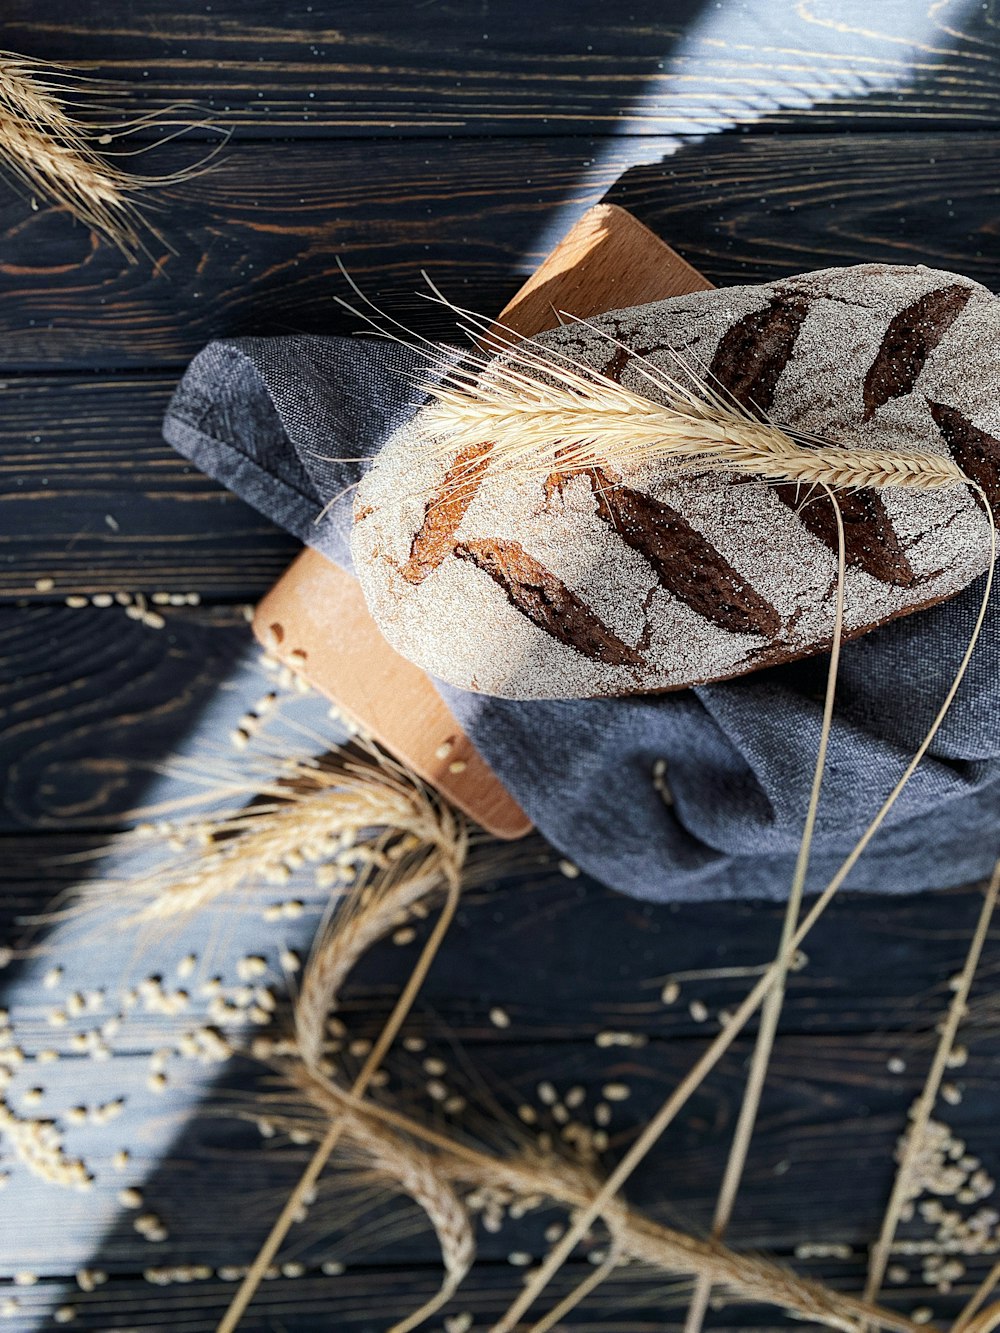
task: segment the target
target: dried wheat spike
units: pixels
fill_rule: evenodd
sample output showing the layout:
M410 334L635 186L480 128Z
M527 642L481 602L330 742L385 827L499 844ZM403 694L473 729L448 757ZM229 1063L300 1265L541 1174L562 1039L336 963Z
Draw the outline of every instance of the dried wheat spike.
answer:
M150 189L186 180L203 170L212 155L189 168L161 177L139 176L115 166L94 150L93 142L106 142L111 136L92 134L70 113L69 93L91 100L106 89L61 66L51 66L7 52L0 52L0 163L31 192L67 210L74 217L117 247L133 263L143 248L143 232L157 236L139 209L135 196ZM116 133L125 133L150 122L169 123L157 114L117 125Z

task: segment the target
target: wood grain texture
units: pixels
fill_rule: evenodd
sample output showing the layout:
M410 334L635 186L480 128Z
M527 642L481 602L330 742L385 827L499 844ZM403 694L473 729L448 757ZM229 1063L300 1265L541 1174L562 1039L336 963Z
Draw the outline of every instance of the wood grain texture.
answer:
M218 169L188 183L159 190L159 226L175 254L153 244L159 267L132 264L51 208L32 212L17 196L0 197L0 370L77 366L95 368L182 366L211 337L249 333L352 332L360 323L335 306L334 296L351 294L337 268L338 256L369 295L391 306L403 319L428 315L420 269L426 269L460 303L468 300L489 311L499 310L550 247L541 234L552 212L567 203L583 206L598 199L630 159L620 151L592 170L596 145L584 140L459 142L432 153L423 143L342 143L234 146ZM170 148L159 156L165 172L181 164L181 150Z
M679 147L667 139L643 141L638 161L632 141L576 139L457 141L440 154L417 142L233 146L224 166L197 181L163 190L161 227L177 254L162 253L163 267L130 266L112 249L95 245L84 229L43 208L33 214L15 197L0 205L0 370L178 368L211 337L245 333L346 332L359 327L332 300L347 289L335 266L338 255L369 295L425 331L445 336L451 328L418 297L423 267L452 299L488 312L500 310L584 208L602 197L626 207L670 243L715 285L766 280L816 267L885 259L957 270L994 287L1000 286L1000 262L991 238L1000 204L1000 136L991 135L720 137ZM163 151L165 169L179 161L174 149Z
M298 548L298 543L176 454L162 439L160 424L177 376L152 374L111 377L69 376L16 377L0 389L0 486L0 596L59 602L69 593L197 591L206 599L241 600L259 596ZM38 579L54 581L50 592L39 593Z
M628 209L659 234L673 240L685 257L717 285L765 281L810 269L867 262L920 263L965 274L996 290L1000 285L1000 266L991 239L1000 207L1000 192L993 167L1000 143L992 134L964 136L914 134L905 136L776 136L770 139L722 136L682 148L656 165L651 162L626 171L605 198Z
M553 0L542 21L519 5L476 7L452 1L413 7L402 0L384 0L372 11L337 0L314 0L277 13L268 0L218 0L209 8L192 0L149 0L126 10L84 0L69 15L56 0L9 0L4 12L5 44L31 55L90 66L121 83L125 104L143 109L190 102L205 108L223 123L256 135L451 135L583 133L693 134L732 125L751 126L777 107L780 127L864 125L906 129L923 125L996 126L1000 113L1000 78L987 53L997 25L992 6L886 0L876 8L780 0L735 11L698 0L642 1L619 13L596 0Z
M584 319L613 310L666 299L710 287L706 279L661 239L618 205L603 203L589 209L527 281L501 314L502 327L525 337L556 327L563 311Z
M162 1219L171 1235L170 1262L180 1264L248 1263L267 1231L270 1201L278 1201L304 1167L307 1154L281 1134L262 1140L255 1118L267 1116L266 1088L250 1093L247 1070L169 1066L165 1093L148 1089L149 1057L119 1055L102 1071L78 1059L61 1059L32 1075L44 1084L43 1109L58 1120L86 1086L88 1104L122 1097L125 1107L111 1124L70 1130L66 1140L94 1173L95 1185L86 1195L60 1191L58 1211L38 1207L38 1187L18 1173L7 1186L3 1208L17 1207L21 1225L5 1241L0 1278L23 1268L53 1276L67 1251L103 1269L125 1273L156 1265L165 1246L144 1240L116 1196L124 1184L143 1179L144 1208ZM863 1251L891 1181L893 1149L929 1053L911 1041L870 1036L828 1039L822 1046L794 1037L780 1038L745 1183L752 1206L739 1207L730 1236L736 1247L782 1253L821 1234L825 1242ZM573 1087L583 1091L572 1119L591 1128L605 1085L622 1085L630 1091L626 1101L613 1103L604 1165L616 1159L703 1051L705 1042L663 1042L623 1058L578 1041L551 1046L542 1062L537 1044L514 1041L476 1047L476 1069L483 1091L479 1101L452 1056L443 1082L469 1096L468 1109L449 1119L435 1109L419 1059L391 1060L387 1066L398 1105L438 1123L462 1124L474 1142L486 1121L527 1149L536 1131L560 1139L560 1126L539 1097L538 1084L548 1082L562 1097ZM710 1223L720 1167L739 1106L742 1073L751 1045L741 1042L628 1191L634 1207L703 1235ZM405 1211L412 1225L390 1236L347 1215L344 1182L334 1173L294 1246L295 1258L314 1265L331 1256L365 1268L434 1261L437 1245L412 1208ZM948 1111L948 1124L992 1168L989 1102L1000 1086L995 1070L975 1079L976 1098ZM539 1257L545 1252L544 1229L560 1214L540 1208L498 1234L480 1230L479 1254L487 1262L502 1261L514 1246ZM988 1068L999 1048L996 1039L976 1045L975 1058ZM532 1106L538 1118L533 1130L518 1128L517 1107ZM910 1073L894 1077L884 1068L889 1058L910 1060ZM131 1152L128 1172L116 1171L111 1160L122 1145ZM220 1224L221 1209L244 1219L240 1232ZM919 1222L906 1230L910 1237L926 1237L931 1229ZM9 1097L15 1107L25 1080L19 1078ZM200 1091L202 1114L192 1115Z
M312 1269L293 1281L281 1277L265 1283L241 1326L249 1333L375 1333L405 1317L436 1292L440 1279L440 1264L430 1260L424 1264L375 1267L353 1266L333 1280ZM146 1333L213 1333L236 1284L213 1278L163 1287L146 1284L139 1275L115 1277L91 1297L71 1291L63 1297L78 1311L72 1327L97 1333L140 1328ZM562 1328L568 1333L583 1329L615 1333L660 1333L681 1323L690 1288L669 1278L652 1282L634 1269L613 1274ZM489 1327L508 1305L524 1273L505 1263L478 1265L440 1318L452 1321L473 1317L476 1329ZM788 1324L766 1307L726 1308L713 1313L712 1330L753 1329L765 1333L787 1333ZM858 1258L841 1263L828 1258L794 1265L846 1292L855 1293L864 1282L864 1263ZM25 1319L39 1320L58 1303L56 1282L46 1282L17 1293ZM553 1306L594 1270L584 1261L567 1263L546 1290ZM961 1283L953 1297L939 1304L955 1314L988 1269L977 1264L970 1281ZM927 1304L927 1290L912 1279L894 1293L906 1310ZM448 1329L444 1322L430 1328Z
M645 1L623 13L591 0L553 0L542 21L524 6L382 3L373 10L327 0L276 8L269 0L139 0L125 7L94 1L8 0L1 45L86 66L121 81L116 103L128 113L194 100L235 133L216 170L183 187L163 187L153 219L173 248L132 269L64 217L5 188L0 195L0 592L35 604L0 612L1 928L94 872L87 852L157 794L158 766L207 737L224 753L228 728L262 685L243 659L250 636L237 606L166 610L163 631L139 626L119 609L74 611L58 603L76 590L194 590L229 603L261 594L294 545L175 457L159 439L161 408L182 365L208 338L244 332L346 331L332 304L338 254L371 294L428 332L443 333L414 294L424 266L452 297L490 312L500 308L577 214L604 195L632 210L717 284L767 279L815 267L885 258L948 267L1000 288L996 246L1000 109L996 6L781 0L757 7ZM510 1106L548 1077L585 1086L589 1104L610 1076L634 1085L614 1114L623 1135L641 1121L706 1036L687 1004L700 999L712 1025L748 984L717 969L758 965L775 947L779 911L740 903L653 908L547 871L470 895L410 1029L455 1066L454 1039ZM980 899L972 892L884 900L843 897L810 942L811 966L793 978L775 1070L735 1234L855 1292L888 1178L890 1149L925 1064ZM182 1072L159 1099L145 1086L149 1052L177 1038L183 1019L145 1015L124 1029L122 1063L92 1064L70 1053L71 1028L51 1028L38 960L0 971L0 987L30 1045L61 1050L58 1063L30 1069L53 1102L97 1099L105 1076L130 1081L135 1176L148 1175L150 1203L172 1212L169 1242L144 1243L116 1208L37 1185L0 1200L19 1247L7 1259L46 1268L47 1280L15 1291L23 1312L5 1327L51 1327L55 1305L78 1304L76 1327L210 1330L233 1288L219 1279L158 1288L140 1276L152 1266L247 1257L244 1218L273 1212L281 1172L228 1123L191 1115ZM415 1231L393 1249L356 1256L345 1275L265 1282L246 1329L371 1333L412 1310L440 1280L434 1241ZM645 1200L707 1222L745 1047L730 1057L635 1187ZM990 958L971 1019L971 1065L953 1073L966 1098L946 1113L996 1176L996 967ZM617 1273L568 1325L647 1333L681 1322L677 1288L644 1285ZM537 1218L483 1239L488 1255L453 1306L488 1327L521 1280L504 1253L542 1250ZM414 945L381 948L354 977L345 1005L352 1030L372 1035L413 958ZM220 914L192 944L181 933L159 948L172 970L183 953L280 946L256 903ZM66 985L113 985L125 965L151 971L150 960L91 945L68 955ZM197 159L209 137L197 130L188 146L159 148L139 169L166 173ZM712 1329L783 1327L769 1309L713 1311ZM918 1264L893 1295L902 1308L956 1309L920 1285ZM800 1240L850 1242L852 1258L805 1263L791 1248ZM114 1274L93 1297L72 1292L72 1270L89 1260ZM658 1000L662 977L694 970L671 1007ZM638 1033L645 1047L599 1046L606 1031ZM559 1275L553 1300L591 1269L580 1262ZM986 1268L975 1260L955 1295L967 1293ZM297 925L304 946L317 918L307 911ZM502 1032L489 1017L497 1004L512 1017ZM736 124L749 133L699 137Z
M166 612L164 629L151 629L127 618L123 607L84 611L37 606L7 611L0 653L0 769L3 773L3 812L0 824L5 829L41 827L52 829L102 827L119 822L121 811L135 804L154 779L158 762L177 747L250 648L249 628L238 609Z

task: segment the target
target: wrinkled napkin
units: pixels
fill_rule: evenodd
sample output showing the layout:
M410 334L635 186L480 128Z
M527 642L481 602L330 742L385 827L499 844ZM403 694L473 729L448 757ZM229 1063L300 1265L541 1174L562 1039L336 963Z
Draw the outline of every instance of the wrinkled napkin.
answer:
M818 744L827 662L826 656L731 681L665 695L578 701L509 701L434 683L477 747L549 842L588 873L632 897L663 901L786 896L807 806ZM421 405L402 373L424 369L413 352L375 338L297 337L235 339L211 343L190 365L167 411L163 433L171 445L270 519L348 570L353 486L385 439ZM835 714L808 884L817 893L830 879L900 775L938 709L965 649L983 591L981 579L952 601L885 626L844 647ZM969 672L926 758L848 880L846 888L890 893L955 886L988 875L1000 849L1000 586ZM666 781L652 780L659 760Z

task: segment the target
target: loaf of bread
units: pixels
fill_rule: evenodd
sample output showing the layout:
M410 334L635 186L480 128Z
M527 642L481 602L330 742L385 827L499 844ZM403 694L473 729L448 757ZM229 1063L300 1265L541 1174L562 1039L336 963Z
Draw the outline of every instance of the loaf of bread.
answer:
M511 698L582 698L670 690L730 678L828 648L834 621L837 531L832 505L793 486L715 470L680 475L672 464L646 463L613 475L596 468L539 478L492 465L489 440L447 448L425 408L387 442L357 490L351 552L369 608L390 645L434 675L457 686ZM925 449L950 457L982 488L994 510L1000 502L1000 299L962 276L926 268L864 265L820 271L768 284L706 291L600 316L592 325L567 324L535 340L644 394L643 363L674 373L677 350L710 370L707 378L752 410L841 446L866 449ZM990 527L978 494L957 485L946 489L845 490L839 494L846 534L845 634L852 636L952 596L985 570L990 559Z

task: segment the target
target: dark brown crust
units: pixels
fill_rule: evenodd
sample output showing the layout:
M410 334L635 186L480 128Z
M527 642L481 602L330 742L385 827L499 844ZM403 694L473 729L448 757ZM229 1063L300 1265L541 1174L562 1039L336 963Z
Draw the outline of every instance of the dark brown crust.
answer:
M832 644L832 635L806 647L796 646L794 650L780 652L763 650L739 668L724 675L699 678L672 685L651 689L635 689L623 688L613 693L596 693L587 697L602 698L633 697L637 695L657 695L676 692L689 688L719 684L740 679L759 670L775 668L808 659L830 651ZM953 598L955 592L946 592L919 603L911 604L877 620L844 632L842 638L845 643L859 638L891 622L931 608Z
M779 296L764 310L745 317L724 335L713 359L711 371L745 410L770 411L779 377L793 353L795 341L808 309L807 298ZM892 586L911 587L917 579L900 544L882 499L872 491L843 492L840 499L845 531L845 560L849 564ZM838 531L832 507L821 498L804 505L800 487L778 484L772 488L781 500L796 512L805 527L835 553L838 549Z
M487 467L492 443L468 445L458 453L449 468L437 492L427 504L422 525L413 538L409 558L400 568L403 578L412 584L420 584L454 550L456 532L475 495Z
M615 666L639 667L644 661L643 655L625 643L566 585L524 550L519 542L499 539L467 540L454 546L454 554L457 558L470 561L489 576L503 591L512 605L538 627L562 643L589 658Z
M598 518L652 566L659 584L707 620L727 630L761 635L762 641L725 675L689 679L654 689L643 687L649 626L635 647L624 642L591 606L514 540L499 538L458 540L457 532L488 465L489 443L466 448L452 463L437 494L428 505L402 571L410 583L420 583L450 555L473 564L496 584L511 605L544 633L587 658L627 670L625 681L606 697L658 694L740 677L828 651L830 638L806 646L788 643L779 614L679 512L644 493L619 485L601 469L587 469ZM747 411L768 413L812 302L823 294L798 291L792 285L776 292L766 307L729 326L718 345L709 371ZM964 309L974 289L956 282L925 294L898 313L887 327L864 382L864 420L869 420L884 405L911 392L929 357ZM908 589L919 583L878 493L848 492L839 497L844 520L847 563L892 586ZM955 408L928 401L929 410L958 464L983 487L993 506L1000 505L1000 441L978 429ZM818 496L805 505L798 487L775 485L778 498L797 511L804 527L834 552L837 548L837 528L831 506ZM903 607L844 634L845 642L893 620L933 606L954 595L951 591ZM613 348L602 373L618 382L633 358L651 349ZM571 474L554 471L545 484L549 494Z
M635 352L624 345L617 347L611 358L602 371L604 377L618 383L629 362L643 353Z
M596 500L598 516L651 565L661 586L702 617L728 631L772 637L781 629L781 615L726 560L723 555L676 510L648 495L617 483L602 469L585 469ZM552 473L545 483L548 495L568 478L569 473Z
M767 412L771 407L779 378L791 358L799 331L808 311L809 303L807 297L778 293L765 309L749 314L730 327L719 342L709 368L709 383L719 382L741 406L750 411Z
M899 312L891 321L866 376L863 389L864 409L863 420L870 420L882 405L911 391L929 355L937 346L972 295L972 288L957 283L926 293Z
M881 497L871 490L840 491L837 497L844 525L845 562L890 586L911 587L917 582L917 578L902 548ZM793 484L778 484L771 487L781 500L794 510L805 527L835 553L839 548L837 524L833 509L825 495L804 496L801 488Z
M993 511L1000 512L1000 440L976 427L957 408L927 400L929 410L945 441L954 460L966 475L981 486ZM973 491L976 502L983 506L982 496Z

